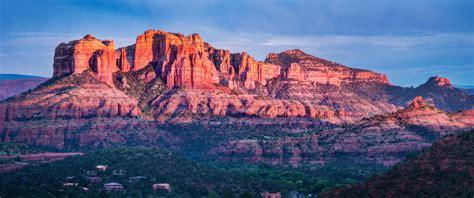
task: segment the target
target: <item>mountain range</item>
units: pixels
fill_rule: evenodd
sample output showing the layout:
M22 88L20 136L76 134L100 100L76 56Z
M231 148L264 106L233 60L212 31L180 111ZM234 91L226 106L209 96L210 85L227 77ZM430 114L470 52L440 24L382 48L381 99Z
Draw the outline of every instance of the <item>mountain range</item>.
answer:
M315 164L324 164L330 160L351 157L390 166L402 160L407 153L418 151L428 146L438 137L474 129L474 97L453 86L448 78L434 76L416 88L401 87L391 84L386 75L371 71L353 68L310 55L298 49L268 54L264 61L258 61L245 52L233 53L228 50L214 48L197 34L185 35L157 30L147 30L136 38L136 43L126 47L116 48L113 40L100 40L91 35L86 35L81 39L59 44L54 52L53 77L30 90L2 101L0 105L1 142L12 142L67 149L110 147L116 145L147 145L163 147L183 153L191 157L291 166L300 166Z

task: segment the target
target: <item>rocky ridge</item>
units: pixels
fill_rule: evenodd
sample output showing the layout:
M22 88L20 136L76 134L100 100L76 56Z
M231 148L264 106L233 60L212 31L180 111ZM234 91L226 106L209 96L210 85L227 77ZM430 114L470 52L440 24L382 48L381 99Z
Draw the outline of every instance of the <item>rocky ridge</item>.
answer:
M405 109L395 112L364 119L354 124L347 126L342 126L315 132L306 131L297 135L285 136L271 140L251 139L234 140L225 142L211 150L210 154L224 160L244 160L248 162L262 162L277 165L286 165L298 166L302 164L323 164L327 161L338 156L356 156L388 166L392 166L402 160L406 154L418 151L429 146L434 139L474 129L474 110L454 113L446 113L427 103L421 97L417 97Z
M228 50L214 48L197 34L187 36L156 30L149 30L137 37L136 43L126 47L115 49L113 41L97 39L89 34L79 40L59 44L56 49L54 63L54 77L36 88L0 103L1 142L19 142L64 148L89 146L96 147L128 143L132 140L148 142L165 133L155 127L169 124L206 123L210 120L232 120L235 124L250 120L256 120L253 126L272 125L279 130L282 120L292 120L302 133L297 137L273 140L270 145L282 145L291 149L291 164L297 164L301 161L325 162L326 157L341 152L371 154L366 150L369 144L378 143L373 152L394 149L392 153L403 153L419 149L430 143L431 136L423 137L414 133L416 126L440 136L460 131L471 127L473 115L471 110L458 113L446 113L441 110L454 111L472 109L474 100L461 91L450 86L449 79L435 78L416 88L405 88L391 85L384 74L352 68L306 54L300 50L290 50L280 53L269 54L264 62L256 60L247 53L232 53ZM420 95L441 109L432 108L421 104L411 110L400 111L414 97ZM225 158L221 153L232 152L234 144L241 145L241 139L234 143L221 139L223 147L216 146L211 153L215 156ZM386 159L376 158L379 162L388 164L401 158L392 156ZM278 146L272 151L264 151L280 157L284 152ZM277 164L286 164L286 160L275 158ZM320 134L303 135L317 129ZM316 146L320 139L326 146L322 147ZM175 137L169 139L182 140L183 136ZM147 133L128 133L142 130ZM386 140L395 144L381 144ZM300 145L314 145L307 149ZM269 161L265 157L255 161ZM244 151L255 152L251 149L240 149ZM397 139L406 139L401 144ZM423 111L413 111L422 107ZM333 137L341 137L337 142ZM308 158L304 156L320 156Z
M415 96L412 90L390 85L385 75L366 70L356 69L309 55L298 49L269 54L264 62L258 61L246 53L232 53L228 50L216 49L206 42L197 34L187 36L177 33L171 33L158 30L148 30L138 36L134 45L118 49L112 52L113 42L108 40L101 41L88 34L82 39L58 46L56 50L54 68L55 77L91 70L98 79L127 93L130 88L128 84L142 84L146 87L159 81L168 89L158 95L146 97L146 101L140 102L140 109L154 109L153 114L156 120L165 121L170 119L181 120L189 114L203 116L233 116L242 114L251 116L270 117L288 117L337 118L342 121L394 111L403 106L407 101ZM437 77L429 80L426 84L435 84L439 90L456 93L461 96L456 98L432 96L439 107L452 111L469 109L474 102L472 98L451 87L449 80ZM467 103L451 107L454 102L445 99L463 100ZM423 85L416 89L424 90L420 95L427 96L423 92L430 93L429 89ZM144 76L137 79L125 74L133 72ZM147 94L144 88L141 93L135 93L135 95ZM137 101L144 97L136 97Z

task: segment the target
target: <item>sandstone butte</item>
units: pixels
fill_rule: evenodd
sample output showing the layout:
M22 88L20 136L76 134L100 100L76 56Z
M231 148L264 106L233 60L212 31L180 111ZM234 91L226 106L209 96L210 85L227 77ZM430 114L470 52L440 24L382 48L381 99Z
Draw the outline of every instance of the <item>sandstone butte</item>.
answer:
M333 84L338 86L345 82L370 81L384 83L388 83L387 76L369 71L349 68L339 64L310 56L299 50L291 50L278 54L269 54L265 62L257 61L246 53L231 53L227 50L215 49L209 44L204 42L198 34L186 36L176 33L170 33L158 30L149 30L137 37L135 44L126 48L122 48L115 50L113 41L106 40L102 41L97 39L91 35L87 35L82 39L61 44L55 49L54 66L54 77L72 74L79 74L89 69L97 75L98 79L108 84L113 85L112 74L117 71L126 72L139 70L151 65L160 76L168 88L211 88L217 85L232 88L254 89L256 84L265 85L271 78L282 78L326 84ZM133 51L133 57L127 59L127 51Z
M210 116L239 116L243 115L274 118L281 117L336 118L348 121L378 114L395 111L406 105L409 100L418 95L429 96L438 107L452 111L472 109L474 102L473 98L452 87L448 79L437 77L430 78L428 82L414 89L398 87L390 84L386 75L366 70L352 68L307 54L297 49L268 54L265 61L258 61L245 52L232 53L228 50L218 49L203 41L198 34L185 35L157 30L148 30L137 37L135 44L116 49L113 40L100 40L88 34L81 39L59 44L55 50L54 61L54 78L47 84L0 105L0 118L5 121L46 118L91 118L97 116L117 116L136 117L141 115L143 110L152 111L145 113L160 121L175 119L181 121L192 120L195 116L203 118ZM161 86L160 81L165 88L165 91L152 92ZM106 84L96 83L95 80Z
M255 153L246 160L297 165L302 161L313 163L323 163L335 153L362 153L364 157L388 165L398 162L406 152L418 150L429 145L429 141L418 134L416 126L440 136L474 128L474 98L451 86L447 78L433 77L415 89L391 85L385 75L370 71L352 68L307 54L297 49L269 54L264 61L258 61L245 52L233 53L228 50L214 48L197 34L185 35L155 30L149 30L138 36L135 44L116 49L113 41L96 39L90 34L79 40L59 44L55 51L54 64L54 77L34 89L0 102L0 141L5 142L17 142L62 148L110 146L136 140L145 145L153 145L162 140L177 146L186 139L161 129L160 124L191 122L208 123L215 122L232 126L219 132L233 132L231 127L253 125L277 126L281 136L268 141L269 149L262 148L256 140L225 138L207 151L221 159L228 159L230 153ZM258 130L250 130L246 133L256 133L254 137L261 136ZM310 131L324 130L316 133ZM289 154L289 159L283 158Z
M245 52L239 53L232 53L228 50L216 49L202 40L198 34L193 34L186 36L176 33L170 33L158 30L148 30L138 36L134 45L115 50L113 41L97 39L91 35L87 35L82 39L60 44L55 50L54 65L54 77L58 77L73 74L80 74L85 71L89 71L99 80L111 86L115 86L113 78L114 73L128 73L153 68L152 72L148 73L144 79L147 83L156 78L162 80L168 89L179 88L189 89L182 97L190 99L186 101L177 100L166 103L155 103L156 112L168 112L172 114L182 110L169 108L170 104L196 104L188 107L192 113L219 115L236 114L241 113L272 117L279 116L296 116L329 117L345 113L321 105L299 101L275 100L257 100L252 104L248 103L253 97L245 94L239 96L226 94L232 91L254 94L258 89L275 79L283 81L300 81L306 83L316 83L339 86L343 83L362 82L372 82L388 84L387 76L370 71L354 69L308 55L299 50L291 50L278 54L269 54L265 62L256 60ZM202 105L215 106L214 109L201 110L194 109ZM211 90L212 95L202 93L199 89ZM224 103L215 105L222 99ZM392 106L385 109L393 110ZM283 111L290 108L289 112Z

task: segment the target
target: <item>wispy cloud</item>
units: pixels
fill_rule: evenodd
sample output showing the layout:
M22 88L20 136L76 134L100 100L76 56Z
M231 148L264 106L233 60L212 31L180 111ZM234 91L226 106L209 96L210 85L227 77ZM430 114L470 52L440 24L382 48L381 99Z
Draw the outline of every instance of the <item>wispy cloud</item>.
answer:
M260 43L260 45L271 46L327 46L350 45L369 45L393 48L394 49L419 48L436 45L441 45L437 47L447 46L470 47L474 46L474 34L470 33L462 33L456 34L451 34L422 35L404 36L378 36L344 35L333 35L311 36L305 36L301 37L295 36L270 36Z
M55 46L63 42L67 42L79 39L85 35L63 33L51 32L11 32L8 34L12 37L4 42L5 45L53 45ZM136 37L127 37L125 36L115 37L108 35L103 36L99 35L95 35L99 39L103 40L107 39L110 40L114 40L117 47L132 45L135 41Z
M68 33L56 32L10 32L7 34L9 38L4 38L4 45L13 45L17 46L20 45L56 45L62 42L68 42L68 41L80 38L79 35L72 34Z

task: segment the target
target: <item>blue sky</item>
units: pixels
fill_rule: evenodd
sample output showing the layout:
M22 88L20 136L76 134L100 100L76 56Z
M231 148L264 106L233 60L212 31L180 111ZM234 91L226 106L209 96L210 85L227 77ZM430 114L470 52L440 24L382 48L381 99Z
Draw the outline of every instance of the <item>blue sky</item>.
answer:
M187 1L115 0L100 1L60 0L1 0L0 5L0 73L17 73L51 77L54 48L60 43L80 38L89 33L101 39L113 39L118 47L133 44L136 37L147 29L158 29L186 34L198 33L215 47L229 49L234 52L245 51L263 61L267 53L283 51L287 49L300 48L308 53L353 67L368 69L388 74L390 80L393 84L405 86L418 85L424 82L431 76L437 75L447 77L455 84L474 85L474 0L436 0L416 1L400 0L396 1L378 0L336 0L314 1L305 0L269 1L262 0L244 1L238 0L230 1L205 0Z

